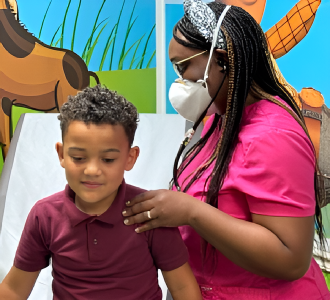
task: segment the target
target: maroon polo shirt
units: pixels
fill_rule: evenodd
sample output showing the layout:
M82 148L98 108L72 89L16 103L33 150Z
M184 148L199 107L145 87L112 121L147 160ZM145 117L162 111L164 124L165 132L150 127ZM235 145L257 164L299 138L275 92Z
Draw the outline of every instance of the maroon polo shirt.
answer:
M124 203L145 190L126 184L123 180L116 197L110 208L100 216L91 216L78 210L74 203L74 193L67 185L65 190L37 202L29 213L15 257L14 264L18 269L30 272L38 271L48 266L52 257L53 277L53 292L55 300L86 299L95 299L99 300L108 299L132 300L143 299L162 299L162 294L158 285L157 268L166 271L175 269L183 265L188 259L187 251L177 228L159 228L138 235L134 230L136 226L124 226L122 212L125 207Z

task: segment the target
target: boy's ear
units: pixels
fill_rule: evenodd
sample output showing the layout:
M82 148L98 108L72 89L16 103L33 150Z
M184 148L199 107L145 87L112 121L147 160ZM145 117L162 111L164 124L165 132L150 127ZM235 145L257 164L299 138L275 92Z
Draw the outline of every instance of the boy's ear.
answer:
M137 159L139 155L140 151L139 147L135 146L135 147L130 148L128 157L127 162L125 168L126 171L130 171L134 166Z
M58 156L60 163L60 164L64 169L64 163L63 148L63 144L59 142L58 141L55 145L55 146Z

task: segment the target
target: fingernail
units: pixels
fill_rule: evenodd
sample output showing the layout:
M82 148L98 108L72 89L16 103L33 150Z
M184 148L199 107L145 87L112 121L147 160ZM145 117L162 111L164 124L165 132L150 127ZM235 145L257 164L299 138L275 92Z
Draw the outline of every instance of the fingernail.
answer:
M126 205L128 205L132 202L128 201L127 200Z
M127 220L126 218L124 221L124 225L125 223L127 225L129 222L128 218Z
M139 228L136 228L135 231L137 233L141 232L140 231Z
M128 212L125 210L121 213L124 215Z

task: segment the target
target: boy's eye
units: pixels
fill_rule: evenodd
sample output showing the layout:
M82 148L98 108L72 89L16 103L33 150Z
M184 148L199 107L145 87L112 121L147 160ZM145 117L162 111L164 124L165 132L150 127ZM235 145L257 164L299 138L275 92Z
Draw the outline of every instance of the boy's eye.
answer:
M108 159L104 158L103 161L106 163L110 163L114 162L115 159Z
M82 157L77 157L71 156L72 160L76 162L81 162L85 159Z

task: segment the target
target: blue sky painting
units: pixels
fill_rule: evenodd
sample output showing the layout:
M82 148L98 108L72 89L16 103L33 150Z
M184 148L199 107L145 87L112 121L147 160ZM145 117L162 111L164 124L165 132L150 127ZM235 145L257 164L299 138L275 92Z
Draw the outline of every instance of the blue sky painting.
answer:
M119 64L119 59L123 46L131 13L135 4L135 0L95 0L91 1L83 0L53 0L49 6L50 0L17 0L19 12L19 18L25 25L28 30L38 37L43 19L48 6L49 10L45 19L43 28L41 33L40 40L49 45L56 31L63 21L68 6L69 7L64 28L63 48L71 49L73 32L75 22L79 5L81 3L78 16L73 51L81 56L85 47L87 41L91 34L95 20L103 3L103 7L99 15L98 23L104 22L96 29L93 39L93 42L104 25L105 26L100 35L89 62L88 68L92 71L99 71L100 67L100 62L104 52L105 45L113 27L117 22L122 6L123 8L115 43L115 47L111 69L117 71ZM152 30L155 23L155 0L136 0L136 4L133 15L132 22L135 20L126 42L125 52L133 46L126 56L123 65L123 69L134 68L140 61L146 44L147 48L142 67L145 68L151 58L149 67L153 68L156 67L156 59L153 53L156 48L156 37L155 30ZM111 46L103 65L103 70L109 70L110 66L110 62ZM60 28L53 42L58 41L62 33L62 28ZM135 61L132 59L140 38L142 38L135 56ZM146 42L150 33L151 33L148 45ZM59 47L60 43L56 45Z

